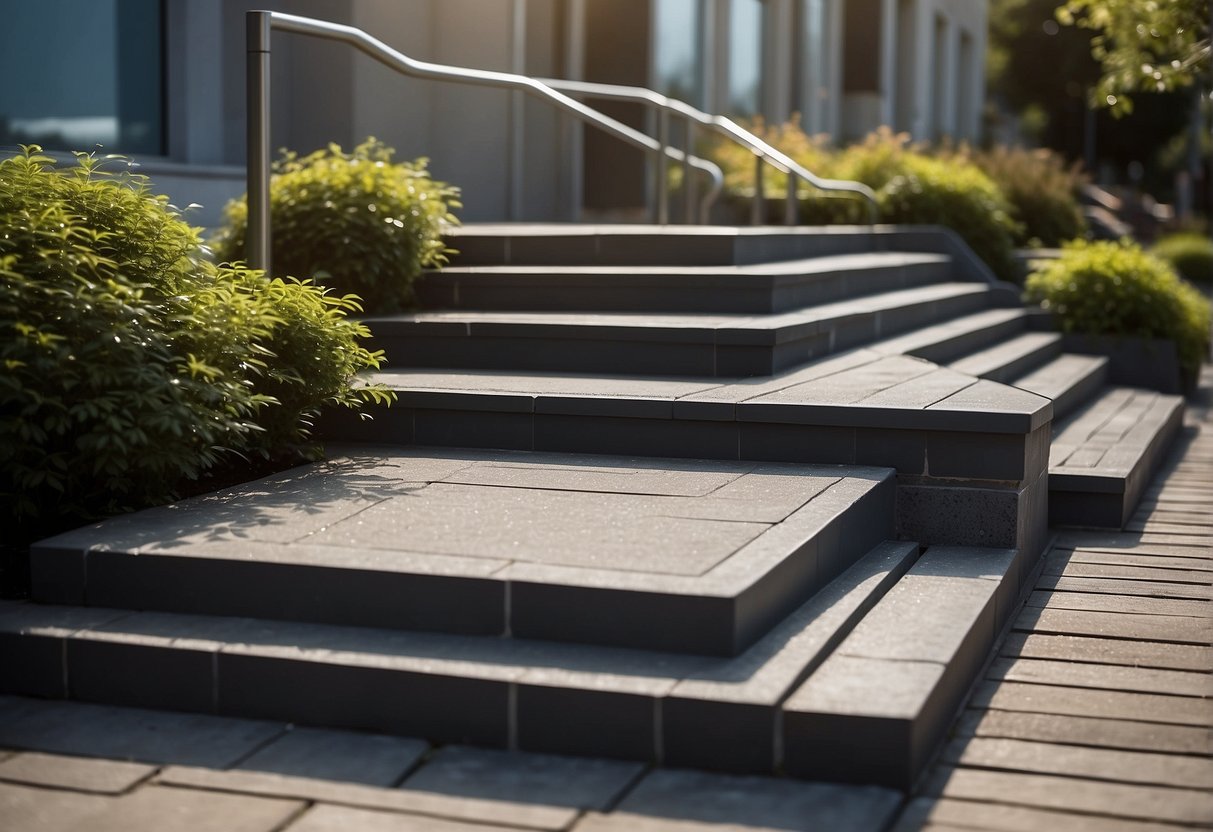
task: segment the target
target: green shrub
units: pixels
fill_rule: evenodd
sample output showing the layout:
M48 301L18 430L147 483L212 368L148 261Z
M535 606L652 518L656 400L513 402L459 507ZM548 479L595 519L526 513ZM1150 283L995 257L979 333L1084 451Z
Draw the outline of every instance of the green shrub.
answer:
M355 300L327 297L318 287L293 281L270 281L246 268L216 267L203 259L197 229L190 228L164 198L150 195L146 178L103 170L94 158L77 153L78 165L61 172L34 147L0 162L0 424L0 517L8 542L36 537L96 517L171 499L184 480L196 478L238 454L280 455L298 452L307 440L310 421L324 402L351 406L385 397L381 390L350 389L354 374L379 362L356 342L366 331L343 316Z
M1203 234L1187 232L1182 232L1166 236L1160 240L1150 249L1153 255L1167 262L1184 278L1194 283L1213 284L1213 241Z
M1041 261L1026 282L1026 297L1052 313L1065 332L1175 340L1182 371L1188 380L1195 378L1208 347L1210 320L1210 304L1193 286L1181 280L1166 263L1150 255L1132 242L1089 242L1080 240L1067 244L1060 258L1052 261Z
M753 126L759 135L819 176L863 182L877 192L881 221L910 224L936 224L953 228L1002 279L1014 279L1018 273L1012 252L1021 228L1012 216L1012 207L996 184L965 156L956 153L940 159L929 156L921 146L911 145L908 136L883 128L869 135L864 141L839 151L829 150L822 139L807 137L794 121L777 127ZM801 221L815 224L864 223L868 218L866 204L855 198L805 188L800 196ZM726 187L733 195L752 194L755 177L752 154L726 141L715 146L711 154L725 172ZM786 186L786 178L768 167L763 180L772 201L771 216L783 210L778 198Z
M394 150L371 137L348 154L335 144L301 158L289 151L275 165L270 190L272 241L271 261L274 274L306 275L341 294L356 293L370 312L395 312L412 298L412 283L424 269L445 264L447 251L442 238L443 226L457 222L451 211L459 206L458 189L430 178L424 158L413 163L393 162ZM247 219L247 201L243 198L230 203L225 210L226 224L212 242L218 261L236 262L243 259Z
M956 156L970 160L997 184L1011 206L1013 218L1020 224L1015 244L1029 247L1056 247L1069 240L1083 236L1086 231L1086 222L1077 196L1086 179L1075 166L1068 166L1058 154L1046 149L1029 150L1021 148L996 147L986 151L972 151L964 147Z

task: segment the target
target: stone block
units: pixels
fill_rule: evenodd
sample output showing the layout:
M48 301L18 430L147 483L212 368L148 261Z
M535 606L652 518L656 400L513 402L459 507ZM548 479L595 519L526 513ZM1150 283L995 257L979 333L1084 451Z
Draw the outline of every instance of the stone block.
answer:
M418 763L430 747L426 742L416 739L384 735L299 727L284 733L272 742L240 762L238 770L280 775L284 777L383 787L395 786Z
M124 792L152 775L157 769L153 766L126 761L76 757L30 751L21 753L0 762L0 780L45 787L101 794L118 794Z

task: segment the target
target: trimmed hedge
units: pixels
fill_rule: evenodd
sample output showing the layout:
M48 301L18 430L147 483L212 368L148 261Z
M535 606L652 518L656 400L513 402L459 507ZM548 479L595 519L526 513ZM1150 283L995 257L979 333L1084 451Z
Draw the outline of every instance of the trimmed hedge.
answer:
M1153 255L1169 263L1181 277L1192 282L1207 285L1213 284L1213 242L1206 235L1190 232L1181 232L1164 237L1156 242L1150 251Z
M1139 337L1150 339L1171 339L1176 343L1181 369L1189 383L1196 377L1209 346L1210 304L1197 289L1179 278L1169 265L1145 252L1136 244L1126 240L1119 242L1075 241L1066 245L1059 259L1041 262L1025 281L1026 299L1051 312L1064 331L1084 334Z

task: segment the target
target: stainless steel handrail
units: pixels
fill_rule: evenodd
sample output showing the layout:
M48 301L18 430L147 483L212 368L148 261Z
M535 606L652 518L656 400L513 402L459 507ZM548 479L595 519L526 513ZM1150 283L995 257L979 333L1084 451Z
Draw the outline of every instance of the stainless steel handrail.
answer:
M876 195L871 188L859 182L818 177L793 159L726 117L703 112L683 102L640 87L545 78L539 80L552 89L589 96L643 102L657 108L659 113L659 135L668 135L668 115L672 114L682 117L687 125L687 148L692 147L693 123L708 127L750 150L756 158L756 188L752 215L755 223L761 222L763 211L762 167L764 162L789 175L785 203L785 222L792 224L796 214L797 186L799 178L821 190L855 193L867 201L870 223L877 224L879 216ZM664 157L658 167L664 168Z
M706 173L712 178L713 187L704 201L704 212L723 184L723 175L719 167L709 161L697 158L603 114L535 79L518 74L443 65L410 58L356 27L272 11L248 11L246 19L248 73L247 77L248 143L248 224L246 235L246 258L251 267L270 270L269 180L270 174L270 51L272 30L279 30L346 43L402 74L422 78L519 90L538 96L574 116L658 157L661 162L654 167L664 170L666 158L671 158ZM663 181L657 192L658 222L667 222L668 192Z

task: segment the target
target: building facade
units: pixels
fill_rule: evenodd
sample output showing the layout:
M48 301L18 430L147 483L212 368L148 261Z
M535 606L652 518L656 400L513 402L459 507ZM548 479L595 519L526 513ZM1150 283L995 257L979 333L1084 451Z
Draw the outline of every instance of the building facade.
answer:
M213 225L223 202L243 189L244 133L244 12L263 7L355 25L412 57L435 62L521 73L651 87L713 112L782 122L797 113L805 130L847 142L885 123L924 140L977 138L983 90L986 8L979 0L271 0L43 0L10 8L0 38L0 73L23 81L0 90L0 149L31 141L58 150L101 148L135 157L156 184L179 203L203 203L193 221ZM520 93L407 79L342 45L279 32L273 42L273 144L305 152L333 141L349 146L372 134L397 148L403 158L429 157L434 175L464 188L465 220L559 220L643 216L648 194L642 155ZM652 117L636 105L614 102L589 103L651 133Z

